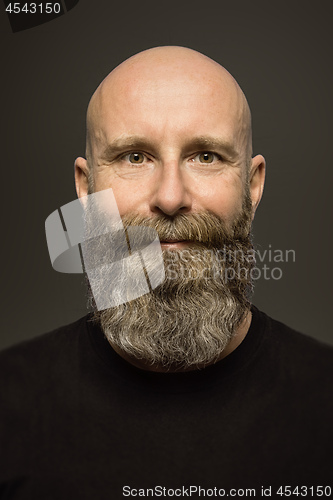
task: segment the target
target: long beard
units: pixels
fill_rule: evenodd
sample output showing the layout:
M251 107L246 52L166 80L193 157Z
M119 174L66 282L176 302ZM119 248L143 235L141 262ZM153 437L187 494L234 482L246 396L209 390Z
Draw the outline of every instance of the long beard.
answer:
M165 279L159 286L148 293L133 300L99 312L95 307L94 320L99 323L110 344L133 358L166 370L183 370L211 364L218 359L239 326L249 308L252 289L251 271L254 260L245 258L253 249L250 235L251 217L251 200L247 189L242 210L230 228L221 219L213 213L181 214L171 218L163 216L148 218L137 215L131 215L123 218L124 227L133 226L146 226L154 228L162 241L167 239L192 240L194 244L181 250L163 250L163 256L165 271ZM106 277L99 282L99 293L108 293L108 281ZM148 278L154 270L145 269ZM89 295L90 303L94 305L91 290Z

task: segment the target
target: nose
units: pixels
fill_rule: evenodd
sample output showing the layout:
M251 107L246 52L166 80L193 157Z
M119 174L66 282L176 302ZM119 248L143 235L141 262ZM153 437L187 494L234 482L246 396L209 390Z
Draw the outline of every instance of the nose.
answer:
M178 162L170 162L162 166L159 173L159 177L156 181L156 186L150 204L150 208L152 212L162 214L169 216L173 216L179 213L186 213L191 210L192 204L192 198L190 192L185 184L184 175Z

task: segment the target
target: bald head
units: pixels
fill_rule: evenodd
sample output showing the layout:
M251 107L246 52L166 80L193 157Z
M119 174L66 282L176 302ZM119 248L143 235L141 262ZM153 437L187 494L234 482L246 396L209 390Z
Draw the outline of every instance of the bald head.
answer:
M203 54L187 48L171 46L153 48L136 54L119 65L105 78L94 93L88 106L87 119L87 159L90 166L94 165L99 150L105 140L105 128L115 120L120 125L119 120L125 124L124 116L127 112L129 119L135 120L135 115L141 111L146 115L145 126L151 116L153 128L158 117L166 122L161 124L167 132L168 123L173 119L177 122L175 115L180 114L182 105L184 113L195 105L204 104L199 111L203 116L210 113L214 120L220 120L233 125L238 149L246 162L250 159L252 152L251 119L249 107L245 97L237 82L225 68ZM153 107L156 111L154 117L150 115ZM126 134L126 130L121 127L121 133ZM164 104L169 107L166 111ZM169 117L165 116L169 112Z
M245 97L235 79L219 64L198 52L182 47L157 47L140 53L123 62L105 78L91 98L87 115L87 158L77 158L75 164L76 189L79 197L84 196L89 192L112 188L121 214L139 213L151 216L159 212L171 216L181 213L212 211L231 223L240 211L246 192L250 188L253 216L261 197L264 182L265 160L260 154L252 159L251 122L250 111Z

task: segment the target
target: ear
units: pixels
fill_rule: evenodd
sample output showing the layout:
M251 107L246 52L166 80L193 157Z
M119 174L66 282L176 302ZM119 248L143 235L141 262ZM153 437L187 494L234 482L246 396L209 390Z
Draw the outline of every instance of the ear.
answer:
M86 159L82 158L83 157L78 157L75 161L74 165L75 173L75 182L76 190L78 198L80 198L87 195L88 193L89 181L88 183L89 175L89 168Z
M262 155L258 155L252 158L249 176L250 191L252 202L252 219L253 219L257 208L261 199L264 187L265 175L265 171L266 163L264 158Z

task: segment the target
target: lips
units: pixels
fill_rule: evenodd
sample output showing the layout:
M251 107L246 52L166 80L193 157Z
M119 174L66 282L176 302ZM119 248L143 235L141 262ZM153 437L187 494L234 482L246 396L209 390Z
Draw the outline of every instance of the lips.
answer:
M159 241L163 244L164 243L169 244L183 242L188 241L186 240L178 240L171 239L167 240L163 240Z
M192 242L188 240L183 240L169 239L167 240L161 240L160 243L162 247L171 249L174 248L184 248L194 242Z

